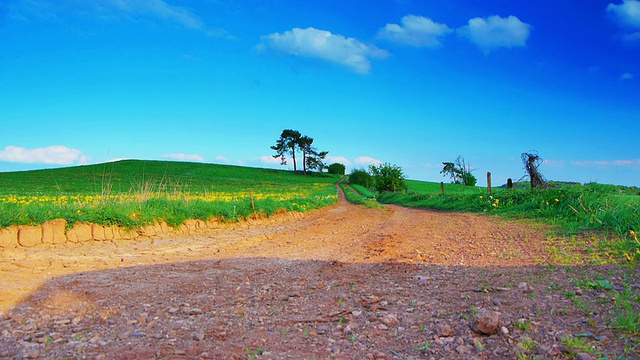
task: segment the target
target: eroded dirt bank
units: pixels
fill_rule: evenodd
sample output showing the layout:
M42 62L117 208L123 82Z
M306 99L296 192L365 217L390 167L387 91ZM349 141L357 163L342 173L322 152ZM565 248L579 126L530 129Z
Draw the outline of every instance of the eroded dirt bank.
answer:
M426 211L390 206L385 210L370 210L341 201L336 206L304 215L301 219L259 221L188 237L93 243L17 250L2 255L0 266L0 358L201 358L312 359L393 358L514 359L520 354L533 358L569 358L581 354L637 357L637 338L616 335L608 322L614 310L613 290L576 288L576 280L602 276L618 287L625 282L637 287L638 272L615 268L549 266L550 258L544 251L545 229L483 216ZM500 313L500 325L493 335L482 335L470 329L469 324L483 308ZM567 339L581 339L587 346L581 349ZM579 292L580 306L566 292Z

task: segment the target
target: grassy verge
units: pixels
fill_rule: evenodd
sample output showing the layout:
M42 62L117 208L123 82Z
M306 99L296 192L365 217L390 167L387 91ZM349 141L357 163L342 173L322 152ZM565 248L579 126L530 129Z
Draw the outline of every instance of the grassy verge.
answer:
M106 164L58 169L8 173L0 173L0 228L12 225L36 225L57 218L66 219L70 225L76 222L81 222L132 227L144 225L163 220L173 226L179 226L185 219L203 219L217 218L223 221L234 221L256 215L270 215L279 211L307 211L335 203L337 196L334 184L339 177L323 174L317 174L305 176L285 171L206 164L131 160Z
M412 207L454 211L488 213L514 219L532 219L554 226L561 231L563 236L596 231L600 240L592 250L624 259L635 264L640 260L640 245L636 235L640 229L640 199L635 188L628 188L597 184L577 185L564 185L544 190L518 189L511 190L503 189L495 189L491 195L487 194L485 189L474 187L463 189L452 188L451 191L440 194L440 184L418 185L409 183L410 193L387 193L378 195L378 201Z
M345 196L349 202L360 205L363 205L368 208L384 208L384 206L380 205L376 200L374 195L369 191L365 188L357 185L350 187L343 183L340 184L340 185L345 194ZM363 188L361 189L355 187L357 187ZM356 193L357 190L360 193ZM360 191L363 190L363 192Z

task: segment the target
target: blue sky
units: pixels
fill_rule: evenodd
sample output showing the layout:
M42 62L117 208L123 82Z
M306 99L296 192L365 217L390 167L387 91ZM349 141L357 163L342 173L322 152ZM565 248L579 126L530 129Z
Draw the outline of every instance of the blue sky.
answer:
M387 162L401 166L409 179L446 182L440 173L442 163L463 155L482 185L487 171L492 171L495 186L524 175L520 153L536 150L545 161L539 169L550 180L640 185L640 0L567 0L515 1L511 0L391 1L292 1L210 0L190 1L168 0L0 0L0 172L97 163L119 159L168 159L282 168L273 158L271 148L284 128L295 129L314 138L317 149L329 151L329 160L346 164L348 169L365 167L372 163Z

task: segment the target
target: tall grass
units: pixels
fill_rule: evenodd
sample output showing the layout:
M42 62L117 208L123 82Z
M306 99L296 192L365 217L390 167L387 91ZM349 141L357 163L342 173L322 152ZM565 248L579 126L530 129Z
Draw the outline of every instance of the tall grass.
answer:
M186 219L203 219L217 218L223 221L234 221L256 215L270 215L278 211L307 211L335 203L337 196L334 184L340 177L323 174L317 174L305 176L285 171L207 164L129 160L115 163L58 169L8 173L0 173L0 226L38 224L57 218L66 219L70 225L76 222L84 222L131 227L149 224L158 221L165 221L171 225L178 226Z

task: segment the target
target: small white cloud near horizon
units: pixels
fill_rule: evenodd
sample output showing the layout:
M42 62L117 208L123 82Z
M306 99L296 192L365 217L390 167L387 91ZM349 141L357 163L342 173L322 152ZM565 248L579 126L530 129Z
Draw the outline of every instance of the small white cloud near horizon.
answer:
M204 162L204 158L202 156L195 154L189 154L175 153L173 154L166 154L162 155L162 158L169 159L169 160L188 161L200 162Z
M346 157L342 156L327 156L328 163L338 163L342 164L346 166L351 166L352 164Z
M354 163L358 165L378 165L382 164L382 161L368 156L360 156L354 160Z
M572 161L571 163L576 166L583 167L595 167L593 166L604 167L618 166L623 167L640 167L640 159L627 159L625 160L594 160Z
M564 160L543 160L543 164L550 167L563 167L566 165L566 161Z
M281 163L281 162L280 158L275 158L272 156L268 156L264 155L260 157L260 161L267 164L273 164L280 165Z
M59 145L39 148L29 149L22 147L8 145L4 150L0 150L0 161L19 163L44 164L57 165L84 165L89 162L89 158L83 154L80 150Z
M218 162L225 163L230 163L230 160L224 156L218 155L220 156L216 156L215 160Z
M371 70L371 65L370 58L385 58L389 55L387 51L378 48L372 45L367 45L354 38L348 38L338 34L333 34L328 31L309 27L305 29L294 28L283 33L273 33L262 37L262 41L257 47L260 51L269 48L291 55L318 59L330 62L347 67L359 74L368 74Z
M434 22L432 19L421 16L411 15L406 15L401 20L401 25L395 24L388 24L378 32L379 38L402 44L418 47L425 47L434 48L442 45L440 38L453 31L447 25Z
M467 25L462 27L457 30L459 35L466 38L477 46L486 53L492 50L503 47L505 48L522 47L526 47L526 43L533 28L531 25L523 22L517 17L511 15L505 18L495 15L484 18L477 17L469 20Z
M620 80L630 80L634 79L635 75L631 73L625 72L620 76Z

